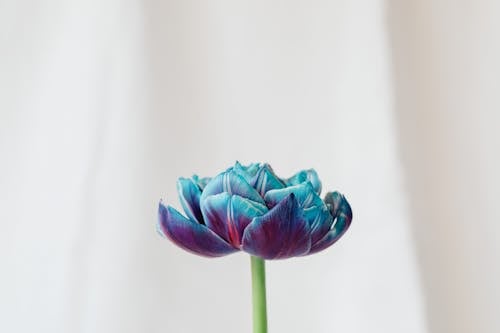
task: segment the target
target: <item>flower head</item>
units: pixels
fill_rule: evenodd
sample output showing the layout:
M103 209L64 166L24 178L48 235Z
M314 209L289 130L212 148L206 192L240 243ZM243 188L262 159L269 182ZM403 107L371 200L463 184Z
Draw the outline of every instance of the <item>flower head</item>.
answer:
M183 249L206 257L218 257L242 250L252 255L267 259L281 259L312 254L327 248L338 240L349 227L352 219L352 211L345 197L337 192L328 192L322 201L320 197L321 183L314 169L300 171L290 178L286 179L279 178L268 164L253 163L245 167L236 161L236 164L213 178L200 178L196 175L190 178L179 178L177 185L180 201L187 218L170 206L166 206L160 201L158 231Z

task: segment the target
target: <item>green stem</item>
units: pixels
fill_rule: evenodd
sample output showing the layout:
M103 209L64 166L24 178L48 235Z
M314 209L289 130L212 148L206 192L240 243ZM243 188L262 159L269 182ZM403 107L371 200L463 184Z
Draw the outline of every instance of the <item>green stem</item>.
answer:
M262 259L251 255L252 286L253 304L253 333L267 333L267 321L266 298L265 273L265 261Z

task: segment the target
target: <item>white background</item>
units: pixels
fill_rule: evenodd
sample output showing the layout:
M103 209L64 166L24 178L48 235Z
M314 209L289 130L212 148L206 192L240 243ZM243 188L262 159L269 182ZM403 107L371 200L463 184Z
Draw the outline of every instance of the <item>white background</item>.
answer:
M457 4L445 1L201 1L2 1L0 5L0 332L251 332L249 258L241 253L213 261L188 254L155 234L157 204L160 198L179 207L174 185L178 176L213 175L234 162L268 161L282 177L301 169L315 167L326 189L343 191L353 207L354 219L350 231L332 248L312 257L268 262L269 332L499 332L500 320L494 311L500 306L499 215L495 199L499 197L499 50L499 7L485 0Z

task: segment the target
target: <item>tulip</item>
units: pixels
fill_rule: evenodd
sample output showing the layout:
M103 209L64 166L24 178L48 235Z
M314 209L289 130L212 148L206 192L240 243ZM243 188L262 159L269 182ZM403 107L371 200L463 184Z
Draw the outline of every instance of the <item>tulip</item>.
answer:
M338 240L349 227L352 217L351 209L344 196L337 192L328 192L323 201L319 196L321 189L321 183L314 169L302 171L287 179L278 178L268 164L253 164L246 166L237 164L212 179L195 176L191 178L179 178L177 185L180 201L186 217L173 208L160 202L159 211L159 232L180 247L201 256L216 257L227 255L241 250L255 256L265 259L281 259L312 254L327 248Z
M312 169L300 171L288 179L279 178L268 164L255 163L245 166L237 162L236 164L213 178L201 178L196 175L190 178L180 178L177 183L177 189L185 217L175 209L160 202L159 209L158 232L180 247L197 255L208 257L218 257L241 251L251 254L254 289L254 314L254 332L266 332L264 260L282 259L313 254L323 250L335 243L349 228L352 218L352 212L348 202L343 195L337 192L328 192L323 200L319 197L321 190L321 183L316 172Z

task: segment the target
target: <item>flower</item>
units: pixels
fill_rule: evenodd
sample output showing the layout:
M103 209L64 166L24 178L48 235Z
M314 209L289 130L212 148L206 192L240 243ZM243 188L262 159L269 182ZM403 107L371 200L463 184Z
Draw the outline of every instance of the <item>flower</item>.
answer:
M213 178L200 178L196 175L190 178L180 178L177 183L177 187L181 204L187 217L170 206L165 206L160 200L158 231L180 247L195 254L208 257L217 257L227 255L241 250L264 259L281 259L312 254L327 248L337 241L349 228L352 218L352 212L349 204L343 195L337 192L328 192L323 201L319 196L321 189L321 183L316 172L312 169L300 171L290 178L286 179L279 178L268 164L255 163L245 166L236 161L236 164Z

